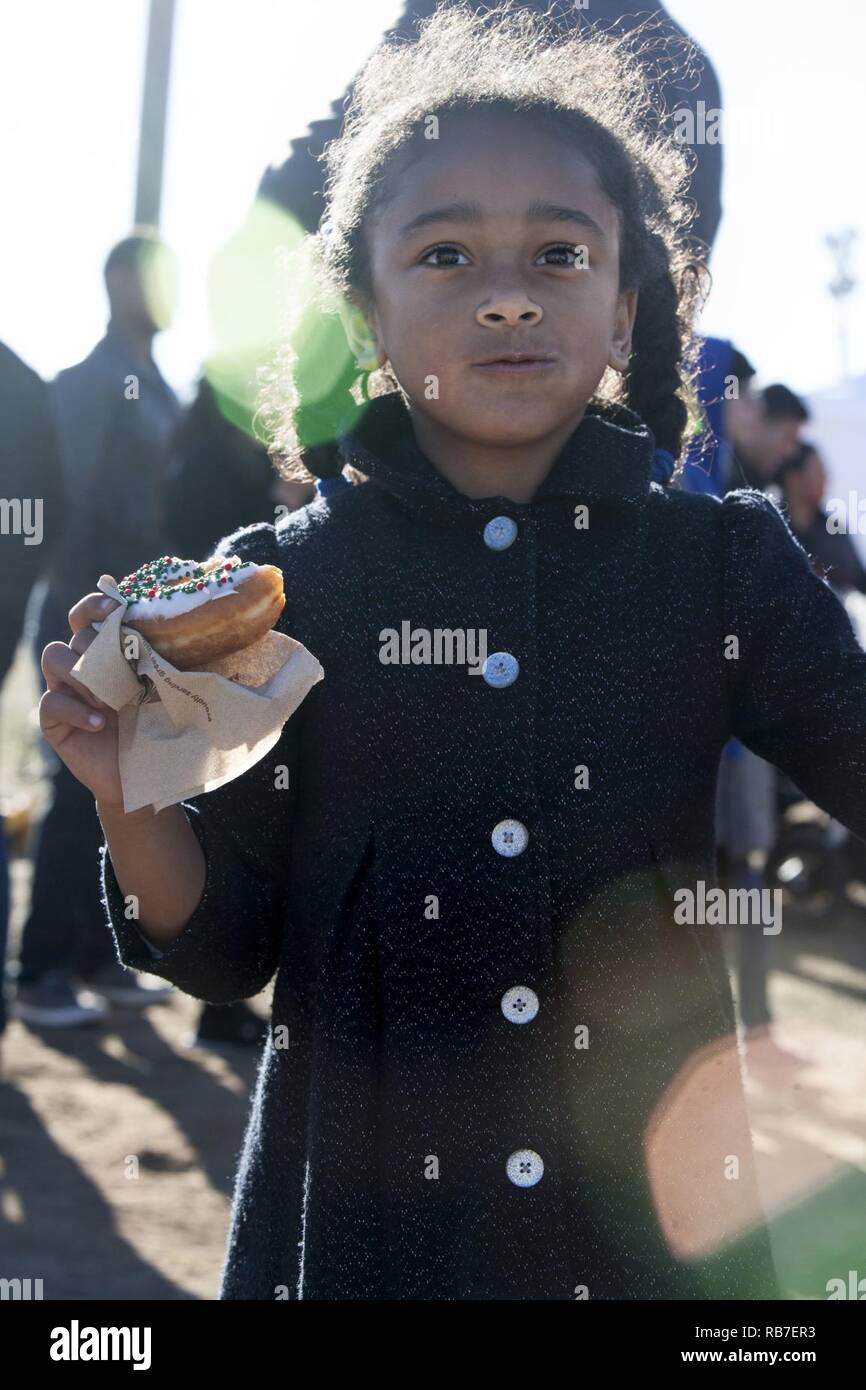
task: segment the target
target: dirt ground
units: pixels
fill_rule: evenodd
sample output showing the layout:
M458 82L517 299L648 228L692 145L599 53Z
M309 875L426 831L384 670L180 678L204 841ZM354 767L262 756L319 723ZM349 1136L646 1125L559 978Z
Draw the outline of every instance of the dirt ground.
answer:
M0 1098L3 1275L42 1278L45 1299L215 1299L228 1220L231 1185L257 1060L253 1050L235 1048L232 1060L184 1048L184 1038L197 1015L198 1003L180 994L142 1013L118 1010L107 1020L83 1029L36 1032L13 1020L7 1030Z
M230 1196L258 1054L238 1048L230 1058L186 1048L200 1005L179 993L141 1013L119 1011L85 1029L39 1032L11 1020L2 1047L0 1096L0 1277L42 1278L45 1299L210 1300L216 1297L228 1221ZM771 1001L775 1022L771 1033L747 1039L748 1097L762 1193L786 1298L826 1298L826 1280L866 1269L866 915L852 908L828 924L785 915L785 930L772 941ZM33 710L39 691L23 647L1 699L0 790L4 812L12 815L28 804L36 821L46 803ZM34 824L12 861L13 911L10 956L13 960L28 897ZM267 992L254 1005L266 1016L270 1002Z

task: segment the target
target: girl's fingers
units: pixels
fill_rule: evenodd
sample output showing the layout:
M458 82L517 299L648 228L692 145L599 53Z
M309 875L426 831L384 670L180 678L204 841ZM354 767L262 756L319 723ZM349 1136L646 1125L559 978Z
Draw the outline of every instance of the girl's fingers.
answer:
M112 610L118 606L116 601L98 592L93 592L83 597L69 610L68 619L71 630L76 633L96 622L102 622Z
M49 743L65 728L70 727L96 732L105 727L106 714L95 714L94 709L72 694L62 690L48 690L43 695L39 704L40 727ZM98 718L100 722L95 725L90 721Z
M98 635L93 626L88 626L74 633L67 645L74 652L79 656L88 648Z
M41 661L42 670L49 692L64 688L74 691L90 706L97 709L105 710L109 708L70 673L81 652L72 649L72 645L60 642L51 642L43 650Z

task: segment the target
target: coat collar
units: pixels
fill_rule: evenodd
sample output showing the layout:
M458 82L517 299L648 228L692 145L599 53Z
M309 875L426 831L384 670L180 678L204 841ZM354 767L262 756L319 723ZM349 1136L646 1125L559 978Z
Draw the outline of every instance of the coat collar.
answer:
M574 498L615 504L638 503L648 497L654 458L654 439L651 431L634 413L622 406L589 406L583 420L568 439L530 503L516 504L506 498L469 499L437 470L416 443L408 410L401 393L394 391L372 399L356 426L337 441L342 460L366 474L374 483L419 509L471 516L488 513L493 500L509 510L534 508L549 501Z

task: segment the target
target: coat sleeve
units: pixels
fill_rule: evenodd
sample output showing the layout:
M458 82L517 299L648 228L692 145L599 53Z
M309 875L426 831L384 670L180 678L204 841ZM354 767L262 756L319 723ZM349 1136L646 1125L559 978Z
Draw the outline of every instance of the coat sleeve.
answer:
M102 900L123 966L156 974L196 998L213 1003L228 1003L251 997L264 988L277 968L283 930L287 919L289 843L302 706L289 718L275 747L243 774L218 788L182 803L205 856L206 876L202 898L178 936L165 951L150 943L129 916L105 842L100 851ZM221 541L216 553L237 554L256 563L278 563L274 526L261 522Z
M725 608L725 638L738 637L739 656L726 661L730 683L733 733L755 753L785 772L807 797L866 840L866 654L859 644L846 611L826 581L814 574L805 550L793 536L779 509L766 495L743 488L727 495L722 502Z

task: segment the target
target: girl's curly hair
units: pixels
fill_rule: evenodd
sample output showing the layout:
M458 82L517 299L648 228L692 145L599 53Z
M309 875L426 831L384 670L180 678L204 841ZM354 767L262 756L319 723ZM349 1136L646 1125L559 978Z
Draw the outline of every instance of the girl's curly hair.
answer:
M628 376L607 370L593 403L620 402L635 411L653 431L657 446L679 458L693 397L693 323L705 290L707 270L690 252L687 236L694 209L686 194L691 169L687 152L665 128L672 115L661 106L660 81L695 64L694 46L653 19L626 36L616 36L593 25L563 34L548 17L507 1L480 13L463 0L443 5L418 25L418 40L387 38L373 51L356 80L339 137L324 148L326 211L309 247L321 308L336 312L341 296L361 306L373 301L365 228L394 193L389 175L396 153L423 139L431 116L481 106L521 113L559 131L589 159L620 218L620 288L639 290ZM309 477L291 423L296 400L285 360L262 398L274 452L289 460L288 475ZM389 365L358 378L373 396L398 387Z

